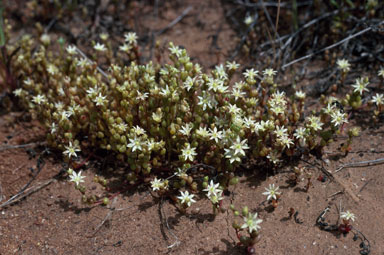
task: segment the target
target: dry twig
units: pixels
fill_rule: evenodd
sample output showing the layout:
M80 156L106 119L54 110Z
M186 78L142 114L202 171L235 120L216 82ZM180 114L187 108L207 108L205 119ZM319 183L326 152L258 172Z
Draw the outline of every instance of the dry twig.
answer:
M46 181L29 188L26 189L13 196L5 202L4 203L0 205L0 208L2 208L10 205L15 203L28 196L38 191L47 186L55 180L55 178L53 178Z
M343 39L338 42L335 43L324 48L307 55L300 58L294 60L286 64L281 68L284 69L289 66L301 61L309 58L320 53L338 46L350 40L363 34L372 30L372 28L371 26L362 30ZM384 21L379 24L380 25L384 23Z
M94 237L105 223L111 218L112 214L115 210L115 208L114 206L117 200L117 198L116 196L113 200L112 204L111 205L108 209L109 209L109 211L103 220L96 228L93 234L87 237L90 238Z
M80 50L77 46L73 46L75 47L77 52L85 59L91 64L94 64L94 62L88 58L84 52ZM96 68L108 81L108 75L98 66L96 66Z
M331 198L337 195L342 194L345 192L343 191L339 191L337 192L336 192L333 194L327 197L328 198L326 199Z
M159 210L160 218L162 226L166 226L169 233L174 237L175 241L174 243L166 247L169 249L171 249L176 246L176 247L180 245L181 242L180 242L178 238L171 230L168 223L168 219L165 215L162 209L163 201L164 201L162 197L161 200L159 204ZM165 225L164 223L165 221Z
M359 202L360 199L353 193L351 189L344 184L344 183L339 177L335 176L322 165L317 162L314 164L302 159L302 161L306 162L308 164L312 165L312 166L320 168L321 171L332 181L334 181L338 183L344 190L356 203Z
M183 11L181 15L176 18L165 27L159 31L154 34L156 36L160 35L167 31L169 29L176 25L179 22L192 10L192 6L189 6Z
M13 145L8 145L0 147L0 151L3 151L13 149L23 148L32 147L36 145L42 145L46 143L27 143L29 144Z
M364 167L376 165L383 164L384 162L384 158L378 158L380 159L366 161L356 162L351 163L343 165L336 169L335 172L336 173L340 171L345 168L354 167Z

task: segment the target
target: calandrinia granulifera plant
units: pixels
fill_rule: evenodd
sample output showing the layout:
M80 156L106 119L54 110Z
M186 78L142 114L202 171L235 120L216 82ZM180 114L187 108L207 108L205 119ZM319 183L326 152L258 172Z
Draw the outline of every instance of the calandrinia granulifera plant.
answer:
M349 233L352 229L351 221L352 222L354 222L356 217L355 216L353 213L348 210L345 212L341 212L340 217L340 218L342 221L339 226L339 231L344 234L345 234Z
M310 151L318 147L323 147L347 120L346 116L331 107L326 113L321 112L303 118L303 107L306 93L299 91L292 98L279 90L274 78L276 71L269 69L264 70L260 76L256 69L248 69L243 72L244 80L233 81L233 75L240 66L233 62L218 66L210 72L204 72L199 64L191 62L186 50L170 44L170 58L172 63L162 65L150 63L139 66L134 60L123 66L119 60L111 59L106 72L101 72L96 60L85 59L77 51L75 46L68 45L65 51L55 54L49 50L50 45L40 45L35 53L31 55L34 43L31 37L25 36L17 44L20 48L13 63L19 75L22 79L21 86L14 92L21 104L27 107L35 118L40 119L49 131L47 137L50 145L62 150L68 159L75 159L81 149L98 148L114 152L119 159L127 162L130 170L127 174L130 180L138 179L137 175L146 175L169 164L175 169L199 162L215 167L224 180L223 186L225 190L233 177L233 173L245 159L252 159L278 167L285 159L302 152L304 147ZM108 57L112 50L108 44L97 43L93 46L98 56ZM135 40L129 40L121 47L129 49L137 47ZM129 52L123 50L120 58L124 59L124 53L131 60Z
M206 194L207 198L211 201L214 215L221 211L219 210L224 208L222 208L222 200L224 199L223 194L223 190L219 187L219 183L214 183L212 179L209 184L210 185L207 185L203 183L203 186L206 186L206 188L202 190L206 192Z
M276 208L278 204L278 200L279 200L281 196L281 192L277 191L279 190L279 186L275 186L275 184L270 184L268 188L265 188L266 192L263 192L262 194L267 196L267 200L270 201L271 201L273 208Z
M247 250L247 254L256 254L256 250L254 246L260 239L260 232L262 220L258 218L258 214L249 212L248 206L242 208L241 214L235 208L232 204L230 208L233 212L235 219L232 225L236 232L236 234L239 240L239 244L245 246ZM242 218L239 222L237 218Z
M7 44L6 50L8 54L15 53L11 63L14 76L20 78L19 87L13 91L20 104L28 110L34 118L40 120L47 131L47 141L50 146L62 151L70 168L80 157L100 149L115 155L117 159L127 164L125 176L131 185L149 177L155 182L150 185L157 192L182 197L180 204L184 207L189 205L199 192L206 188L204 176L215 177L214 185L219 184L222 191L239 181L235 173L243 163L266 164L271 167L281 167L285 161L311 153L318 155L326 145L333 141L335 136L347 129L350 138L347 143L349 149L351 138L357 134L356 129L347 128L349 115L335 104L336 99L323 97L324 107L314 110L309 114L304 114L306 95L302 90L289 95L281 90L276 79L277 71L270 68L261 71L251 68L243 70L239 79L234 78L241 66L235 62L226 62L209 71L203 70L199 63L192 62L186 50L169 43L169 62L139 64L137 37L134 32L125 34L124 44L114 46L107 34L100 35L100 40L91 42L89 52L83 53L75 46L61 42L61 50L57 51L48 35L40 36L37 41L27 34L13 44ZM345 98L340 100L343 106L356 110L362 105L362 99L367 92L368 78L358 78ZM208 195L214 205L220 205L221 191ZM381 112L380 95L373 101ZM158 183L161 175L169 181L165 184ZM198 164L204 164L193 171L187 170ZM350 67L344 63L340 68L345 71Z

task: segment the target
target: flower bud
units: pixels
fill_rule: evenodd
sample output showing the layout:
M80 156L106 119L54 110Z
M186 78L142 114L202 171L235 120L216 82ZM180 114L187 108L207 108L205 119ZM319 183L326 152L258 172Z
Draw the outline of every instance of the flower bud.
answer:
M247 206L244 206L242 210L242 215L245 217L247 217L249 212L249 210Z

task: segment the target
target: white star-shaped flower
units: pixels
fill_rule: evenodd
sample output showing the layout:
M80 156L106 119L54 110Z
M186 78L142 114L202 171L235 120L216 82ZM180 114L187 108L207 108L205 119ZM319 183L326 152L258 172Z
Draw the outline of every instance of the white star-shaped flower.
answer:
M63 151L63 154L67 155L69 159L70 158L73 156L77 157L77 156L76 152L80 152L81 151L78 145L73 145L71 141L69 142L69 146L65 146L66 151Z
M107 50L104 44L100 43L96 43L94 46L94 49L97 51L103 52Z
M166 85L166 87L161 89L160 95L161 95L165 97L170 96L171 94L171 92L168 85Z
M125 39L126 42L130 45L135 45L137 44L137 40L138 38L135 32L129 32L124 35Z
M336 61L338 68L344 72L348 72L350 69L350 62L349 64L348 60L344 59L340 59Z
M306 139L306 137L308 133L306 129L302 127L300 127L296 129L294 135L295 138L298 139Z
M320 119L319 117L315 116L311 115L313 116L311 116L307 118L309 123L308 126L309 127L315 131L321 130L323 125L323 124Z
M233 88L232 92L232 96L236 99L234 100L238 100L240 98L244 98L244 96L246 93L242 91L240 90L242 89L237 88Z
M348 123L347 116L347 114L345 113L340 112L339 110L336 110L331 113L331 123L333 123L335 127L337 127L343 125L344 123Z
M235 155L239 155L244 156L246 155L244 150L249 149L249 146L247 144L247 139L241 140L239 136L237 136L236 141L229 147L233 150L234 150Z
M203 189L204 192L205 190L208 194L206 195L209 196L218 192L219 183L215 184L214 185L213 180L211 180L209 185L208 185L206 189Z
M253 214L249 213L248 217L244 217L244 221L245 223L240 227L243 229L248 228L248 230L250 234L254 231L257 232L260 228L261 230L260 223L262 223L262 220L257 218L258 214L256 213L252 215Z
M182 49L181 49L177 46L176 46L172 43L170 43L170 45L169 49L171 53L172 54L179 58L182 56Z
M155 176L155 178L152 182L151 180L151 186L153 191L164 189L168 189L166 188L168 187L166 182L161 179L157 179Z
M76 46L70 45L69 44L66 48L67 53L71 55L75 55L77 53L77 49Z
M220 138L221 141L222 137L222 131L218 131L216 127L212 128L214 129L209 129L209 132L210 140L215 140L216 143L218 143Z
M15 96L20 97L22 94L23 90L20 88L19 88L15 90L14 89L13 93Z
M234 162L241 162L241 158L233 151L235 150L229 149L224 148L225 154L225 158L228 158L231 164Z
M253 69L253 68L251 69L247 69L243 74L246 79L248 79L253 80L256 76L258 73L258 71Z
M272 68L267 68L269 69L265 69L263 72L263 75L266 76L271 77L276 75L277 71L273 70Z
M184 149L182 149L182 156L186 162L187 160L192 161L193 161L195 156L197 155L196 150L195 152L196 148L191 148L189 143L188 142Z
M124 44L120 46L119 45L119 50L127 53L128 52L132 49L132 46L128 44Z
M98 96L95 96L97 97L93 100L96 104L96 106L104 106L107 101L106 98L106 96L103 96L100 92Z
M129 138L129 140L130 143L127 144L128 149L129 148L131 148L132 152L133 152L137 151L135 150L142 151L142 141L136 136L133 138Z
M372 97L372 98L371 102L376 104L377 106L382 105L384 104L384 95L382 94L376 93L376 95Z
M244 23L248 26L250 26L254 21L253 17L252 16L248 16L244 19Z
M137 95L136 99L142 101L143 101L147 98L148 98L149 93L141 93L138 89L137 91Z
M355 221L355 215L351 212L348 210L346 212L342 212L340 216L341 219L344 219L349 221L350 220Z
M369 77L362 77L358 79L356 79L356 83L353 85L351 86L355 89L354 90L355 93L359 93L361 96L364 92L365 91L369 91L367 87L369 83L368 78Z
M270 183L269 188L265 188L266 192L262 193L262 194L267 196L267 200L274 199L272 200L277 200L277 195L280 195L281 193L277 191L279 188L279 186L275 187L275 184L271 184Z
M38 96L34 96L32 99L33 102L39 105L40 105L46 102L47 100L45 96L43 95L36 95Z
M194 195L195 194L189 194L189 192L188 191L182 192L184 191L179 191L181 192L181 196L176 197L181 201L182 204L186 204L188 207L191 206L192 203L197 202L193 199Z
M133 127L133 130L135 134L140 136L141 135L147 134L146 133L146 131L142 128L140 126L136 125L137 126Z
M207 93L204 91L202 95L203 96L198 96L198 101L199 99L198 104L200 106L202 106L204 112L207 108L207 106L210 110L213 106L213 99L210 98L208 93Z
M72 172L69 177L70 177L70 181L75 183L77 186L81 183L85 181L83 180L85 177L86 176L82 176L81 173L83 171L79 171L78 175L75 171L72 171Z
M209 136L209 133L206 127L201 127L195 131L197 135L203 138L205 138Z
M185 136L189 137L191 135L191 131L193 127L193 124L191 123L185 123L187 124L183 125L179 131L179 132Z
M299 99L303 99L301 100L305 99L306 95L304 92L300 91L296 91L295 93L295 97Z
M193 87L196 81L196 77L192 78L188 76L184 83L183 82L184 89L187 89L185 90L190 91Z

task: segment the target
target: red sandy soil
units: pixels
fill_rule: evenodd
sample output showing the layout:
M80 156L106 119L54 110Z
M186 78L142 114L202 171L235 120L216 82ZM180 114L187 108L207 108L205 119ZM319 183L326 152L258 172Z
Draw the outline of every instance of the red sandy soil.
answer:
M10 206L0 208L0 254L163 254L245 254L244 248L237 246L238 241L232 226L233 215L229 212L213 217L210 202L203 198L189 208L186 215L181 215L169 200L162 201L151 195L148 185L139 186L136 190L125 191L113 198L108 206L95 205L90 207L81 203L81 195L65 177L55 179L49 184ZM344 157L336 147L347 140L342 135L331 148L326 148L322 162L313 158L308 158L308 162L321 164L336 177L333 181L320 182L316 179L322 173L319 167L312 167L301 160L298 165L309 167L313 183L308 192L304 191L306 181L301 182L295 187L290 187L287 183L292 166L286 166L273 176L264 169L251 169L231 191L232 195L224 200L224 207L228 207L231 202L238 208L247 205L252 212L258 212L262 220L261 239L256 246L256 254L360 254L359 241L353 241L353 233L343 236L321 230L315 225L317 217L329 205L331 209L327 217L328 222L336 223L340 204L343 211L350 210L357 216L353 225L367 237L371 245L371 254L384 254L384 195L384 165L346 168L337 173L333 172L342 164L383 158L384 130L382 123L374 124L360 115L349 123L361 127L363 132L354 140L351 153ZM153 17L153 7L142 5L138 34L142 35L151 29L162 29L191 5L191 11L184 19L158 38L163 43L171 41L188 49L190 56L207 68L224 60L229 51L236 46L235 34L226 22L220 1L195 1L180 1L179 5L160 8L158 20ZM11 112L0 116L0 205L19 192L32 178L37 171L36 163L43 150L38 144L44 142L44 132L38 123L31 121L25 112ZM48 181L60 172L62 165L60 152L54 152L41 158L46 162L29 187L34 188ZM110 166L100 167L98 162L90 161L85 165L86 185L101 195L104 191L92 181L94 174L105 176L111 182L115 181L111 175ZM273 183L279 185L282 191L281 201L275 210L271 210L267 203L262 206L264 188ZM212 39L210 35L215 34L221 23L223 24L217 43L221 50L211 49ZM290 207L298 212L300 224L289 218ZM8 145L36 144L24 148L11 149Z

